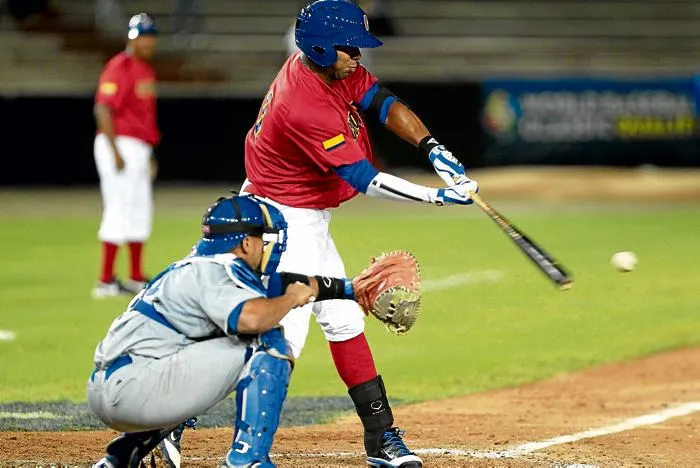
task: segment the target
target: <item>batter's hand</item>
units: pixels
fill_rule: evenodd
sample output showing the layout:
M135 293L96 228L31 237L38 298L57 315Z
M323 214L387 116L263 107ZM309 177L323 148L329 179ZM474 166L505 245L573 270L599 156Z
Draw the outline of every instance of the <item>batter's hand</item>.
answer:
M300 307L309 303L313 302L315 300L314 293L313 289L309 286L300 282L296 282L291 284L286 288L285 293L286 296L290 296L294 298L294 303L293 308Z
M446 188L434 189L435 191L431 197L431 202L439 206L452 204L467 205L472 204L471 193L478 193L478 184L474 181L467 179L459 183Z
M456 185L461 186L468 192L472 191L470 192L478 193L479 189L477 181L471 179L466 176L462 176L458 178Z
M158 172L159 167L157 159L155 157L151 157L150 162L150 175L151 181L153 181L157 178Z
M444 145L438 145L433 147L428 156L438 176L449 186L460 183L466 178L465 169L461 162L448 150L446 149Z

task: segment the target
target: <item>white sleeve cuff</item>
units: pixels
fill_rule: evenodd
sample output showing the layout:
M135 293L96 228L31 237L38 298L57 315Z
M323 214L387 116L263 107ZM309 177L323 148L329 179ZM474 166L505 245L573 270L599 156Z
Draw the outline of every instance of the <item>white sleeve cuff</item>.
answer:
M370 183L366 192L369 196L386 198L399 201L415 201L429 203L433 203L437 195L437 189L415 184L406 180L380 171Z

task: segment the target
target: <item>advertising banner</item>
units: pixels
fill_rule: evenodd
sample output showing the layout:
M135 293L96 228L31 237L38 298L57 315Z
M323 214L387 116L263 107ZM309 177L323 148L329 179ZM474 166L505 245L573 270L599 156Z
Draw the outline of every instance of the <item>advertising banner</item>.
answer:
M671 153L670 159L681 158L691 157L691 143L695 140L696 110L693 80L685 79L634 80L580 79L540 80L493 80L482 84L483 102L480 119L488 141L486 157L497 155L503 163L510 159L521 160L524 154L534 163L552 159L564 160L577 159L594 149L602 153L594 155L600 164L601 156L613 158L628 157L624 152L656 150L661 146ZM641 159L648 159L642 154Z

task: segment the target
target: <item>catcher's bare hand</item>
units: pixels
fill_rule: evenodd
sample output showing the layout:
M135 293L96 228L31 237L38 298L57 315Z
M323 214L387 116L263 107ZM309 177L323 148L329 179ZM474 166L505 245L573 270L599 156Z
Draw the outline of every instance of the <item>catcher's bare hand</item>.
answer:
M385 324L390 331L397 333L404 333L410 329L416 321L420 306L421 295L420 286L420 272L418 263L413 255L405 251L396 251L388 253L384 253L372 260L369 266L353 279L352 284L356 300L366 313L371 313L379 320Z
M285 291L285 295L293 299L294 304L292 308L300 307L315 300L314 293L313 289L309 286L299 282L290 284Z

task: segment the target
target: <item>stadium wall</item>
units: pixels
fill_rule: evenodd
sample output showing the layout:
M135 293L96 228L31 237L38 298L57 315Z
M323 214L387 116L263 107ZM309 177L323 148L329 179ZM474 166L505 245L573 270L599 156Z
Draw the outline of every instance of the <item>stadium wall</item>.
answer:
M690 83L674 83L664 97L635 100L628 93L664 89L669 83L629 88L616 83L592 83L584 81L530 82L509 80L480 83L388 83L391 89L405 100L424 120L429 129L470 167L543 164L568 165L636 166L646 164L662 166L700 166L700 155L695 129L695 105ZM98 182L91 151L95 129L91 97L20 97L0 96L0 136L3 142L4 170L0 171L0 185L84 185ZM243 139L258 114L259 98L218 98L160 98L158 102L159 123L163 132L163 141L156 151L161 164L159 181L237 181L243 178ZM367 124L373 137L379 166L430 169L428 162L422 159L412 147L371 121ZM604 103L610 87L618 93L617 101ZM595 105L617 109L612 118L609 110L591 113ZM591 86L599 91L598 105L592 95ZM603 132L605 125L612 126L613 132Z

